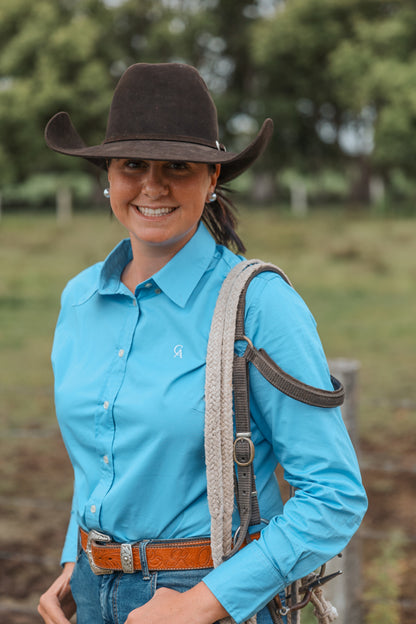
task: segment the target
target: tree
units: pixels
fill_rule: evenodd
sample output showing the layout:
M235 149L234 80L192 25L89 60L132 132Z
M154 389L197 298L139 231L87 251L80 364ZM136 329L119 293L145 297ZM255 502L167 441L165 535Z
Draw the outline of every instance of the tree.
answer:
M413 135L416 123L416 70L414 44L416 33L416 8L412 4L391 0L291 0L271 18L256 24L253 30L252 53L257 64L259 93L263 92L265 105L277 125L277 134L271 150L278 169L288 165L311 172L329 164L347 167L356 162L367 181L372 170L385 171L397 166L412 170L416 161L413 147L405 138Z
M59 158L46 149L43 138L43 130L48 119L59 110L70 110L81 132L88 138L97 139L97 129L102 128L114 83L110 70L114 50L108 36L111 26L111 15L107 7L99 0L37 0L36 4L28 0L3 0L0 9L0 38L2 45L0 61L0 165L2 172L2 183L18 182L33 173L59 167ZM80 163L72 163L76 169Z
M339 143L340 130L345 122L345 109L336 92L334 82L329 70L330 60L338 45L352 36L355 21L368 9L366 0L290 0L282 11L277 12L273 18L259 23L254 29L252 44L253 55L257 62L259 92L263 93L267 108L276 121L278 128L278 140L275 144L274 156L278 165L295 164L299 166L320 167L323 161L332 161L343 156Z
M413 176L416 170L416 145L408 138L414 136L416 129L416 54L414 42L416 41L416 5L411 3L393 2L383 2L377 19L362 21L355 24L354 39L341 42L331 60L330 69L338 96L357 118L365 112L371 114L374 133L374 148L371 158L373 167L388 178L391 171L397 168Z

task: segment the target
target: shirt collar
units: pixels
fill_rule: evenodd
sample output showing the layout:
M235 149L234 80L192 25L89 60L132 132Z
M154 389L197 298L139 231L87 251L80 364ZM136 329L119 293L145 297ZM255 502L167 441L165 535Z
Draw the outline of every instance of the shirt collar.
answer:
M153 277L153 279L160 289L175 303L181 307L185 306L188 300L201 278L208 268L212 260L216 247L216 243L206 228L201 222L195 234L181 250L159 271Z
M124 290L121 280L121 275L125 267L133 258L130 239L124 239L114 248L104 261L101 270L99 280L99 294L115 294Z
M210 264L216 248L216 243L201 221L195 234L181 250L160 270L156 273L151 278L164 293L175 303L181 307L185 306L190 296ZM116 294L126 291L121 281L121 275L124 268L133 257L130 240L126 239L118 244L105 260L101 269L99 281L99 294Z

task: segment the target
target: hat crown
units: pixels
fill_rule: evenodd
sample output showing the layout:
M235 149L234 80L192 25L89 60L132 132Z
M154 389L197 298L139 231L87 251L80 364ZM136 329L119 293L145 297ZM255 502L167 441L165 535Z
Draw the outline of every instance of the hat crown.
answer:
M215 147L218 139L218 125L216 108L205 83L193 67L177 63L146 64L138 63L128 68L121 78L115 90L109 114L106 135L104 143L127 140L159 140L182 141Z
M205 83L195 68L180 63L150 64L139 63L128 68L121 78L115 90L109 114L105 139L100 145L87 146L75 128L68 113L63 111L56 113L49 121L45 129L45 139L48 146L57 152L84 158L105 169L110 158L122 158L144 160L195 162L222 165L217 183L222 184L235 178L252 165L265 149L273 133L273 123L271 119L266 119L254 140L240 154L227 151L218 143L218 125L216 108Z

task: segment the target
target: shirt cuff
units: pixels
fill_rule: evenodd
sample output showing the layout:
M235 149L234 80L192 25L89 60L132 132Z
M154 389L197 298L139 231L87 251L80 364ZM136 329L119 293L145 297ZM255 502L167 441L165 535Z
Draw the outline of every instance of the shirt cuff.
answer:
M61 559L61 565L68 562L76 562L78 555L78 551L79 529L74 513L71 513L71 517L69 523Z
M270 561L261 550L256 542L251 542L232 557L210 572L203 580L212 593L237 623L245 621L264 607L277 594L284 589L286 584L280 572Z

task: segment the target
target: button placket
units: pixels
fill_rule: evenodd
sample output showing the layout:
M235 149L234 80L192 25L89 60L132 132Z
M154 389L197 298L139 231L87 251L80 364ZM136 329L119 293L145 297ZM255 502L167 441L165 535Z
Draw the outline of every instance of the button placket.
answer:
M134 298L127 302L129 306L125 309L124 321L119 330L118 337L114 336L112 343L113 350L109 366L109 373L106 379L106 383L102 390L103 394L101 409L97 412L96 429L96 442L97 460L100 465L100 477L96 487L92 493L86 511L86 518L90 517L90 521L97 522L97 518L101 516L103 501L110 490L114 479L113 447L116 428L114 418L114 412L116 399L122 385L128 360L128 354L137 324L140 317L140 308L138 300Z

